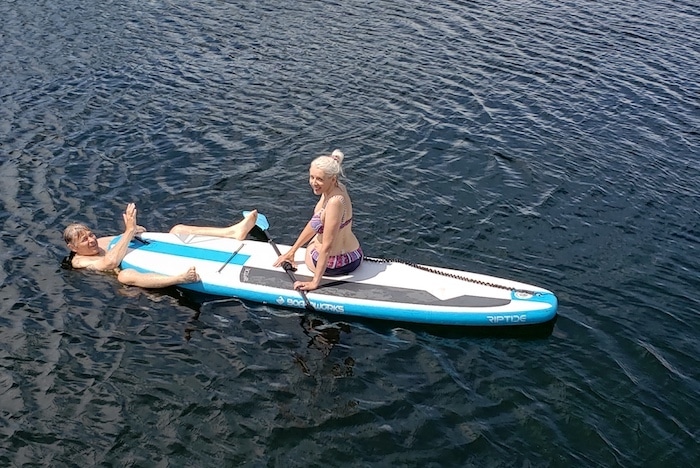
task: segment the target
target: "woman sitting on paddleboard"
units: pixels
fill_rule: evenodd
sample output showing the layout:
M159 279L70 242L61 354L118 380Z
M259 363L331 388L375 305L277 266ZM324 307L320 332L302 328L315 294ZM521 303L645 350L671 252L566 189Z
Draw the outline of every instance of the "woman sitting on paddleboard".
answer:
M322 276L336 276L348 274L358 268L364 256L358 240L352 231L353 210L350 197L344 184L339 181L339 176L343 175L342 164L344 157L343 153L337 149L331 154L318 157L312 161L309 171L309 183L315 195L321 196L314 210L314 214L288 252L278 258L274 265L279 266L286 262L294 263L294 257L297 250L308 242L305 260L307 267L315 274L310 282L296 281L293 288L308 291L319 288Z
M124 284L147 288L162 288L179 284L197 282L199 277L194 267L180 274L171 276L154 273L142 273L132 269L119 270L119 265L127 253L129 244L135 237L146 230L142 227L137 225L136 216L137 212L135 204L129 203L123 214L125 230L118 242L108 251L108 246L115 236L97 238L90 228L83 224L77 223L71 224L65 228L63 236L67 246L71 252L62 262L62 267L68 269L83 269L104 272L115 272L119 281ZM254 210L238 223L227 227L205 227L182 225L178 225L172 228L170 232L176 234L189 234L228 237L240 240L244 239L255 224L258 212Z

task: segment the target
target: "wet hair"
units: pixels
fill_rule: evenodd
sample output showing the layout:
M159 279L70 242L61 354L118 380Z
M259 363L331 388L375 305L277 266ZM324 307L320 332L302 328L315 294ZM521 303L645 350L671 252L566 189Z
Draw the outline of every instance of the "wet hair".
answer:
M69 255L64 257L62 260L60 264L61 268L67 270L71 270L73 269L72 262L73 259L76 254L75 252L71 251Z
M338 149L336 149L329 155L323 155L318 157L312 161L311 165L316 167L322 170L326 176L331 177L335 176L338 177L345 175L342 168L342 163L344 159L344 153Z
M77 239L80 234L91 231L86 225L79 223L74 223L69 225L65 229L63 233L63 238L66 244L69 244Z
M66 244L68 245L77 239L82 233L89 232L90 230L86 225L79 223L73 223L66 227L63 233L63 238ZM62 259L60 266L64 269L69 270L73 269L72 265L72 261L76 253L71 250L70 254Z

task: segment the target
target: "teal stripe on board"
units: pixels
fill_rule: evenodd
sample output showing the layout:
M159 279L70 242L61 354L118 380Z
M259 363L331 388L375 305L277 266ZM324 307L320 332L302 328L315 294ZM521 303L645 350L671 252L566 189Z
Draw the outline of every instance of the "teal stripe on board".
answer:
M233 252L227 252L183 245L180 245L148 239L149 244L144 244L138 241L131 241L130 248L144 251L196 259L205 260L223 263L227 261ZM239 252L229 262L229 264L243 265L251 256L243 254ZM118 241L119 236L110 243L110 248Z

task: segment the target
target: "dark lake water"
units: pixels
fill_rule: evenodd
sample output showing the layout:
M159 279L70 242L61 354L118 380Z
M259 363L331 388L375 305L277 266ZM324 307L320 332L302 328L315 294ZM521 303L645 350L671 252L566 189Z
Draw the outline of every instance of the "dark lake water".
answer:
M697 466L700 461L700 162L700 10L696 1L365 1L3 0L0 4L0 466L602 466ZM103 235L121 232L120 214L127 201L138 203L140 224L158 232L180 222L223 225L239 218L242 210L256 208L268 216L277 242L292 243L316 203L306 181L310 159L335 148L345 151L347 182L354 199L356 231L366 254L489 274L537 284L555 291L560 301L558 320L547 333L512 335L355 321L308 315L232 301L197 304L173 291L149 291L121 287L114 277L59 270L63 226L81 220Z

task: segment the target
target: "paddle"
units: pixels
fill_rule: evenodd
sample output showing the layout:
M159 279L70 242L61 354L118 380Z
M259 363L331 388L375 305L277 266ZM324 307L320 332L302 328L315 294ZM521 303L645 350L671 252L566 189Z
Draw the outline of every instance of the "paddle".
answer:
M282 255L279 248L271 237L267 232L270 226L266 217L262 214L258 213L256 224L253 229L254 230L273 247L278 256ZM286 261L281 265L294 284L297 280L293 272L297 270L290 262ZM310 302L304 290L298 290L304 301L306 309L311 312L317 312ZM244 210L243 215L245 216L251 212Z
M149 245L150 243L151 242L144 239L139 235L135 235L133 239L143 244L144 245Z

